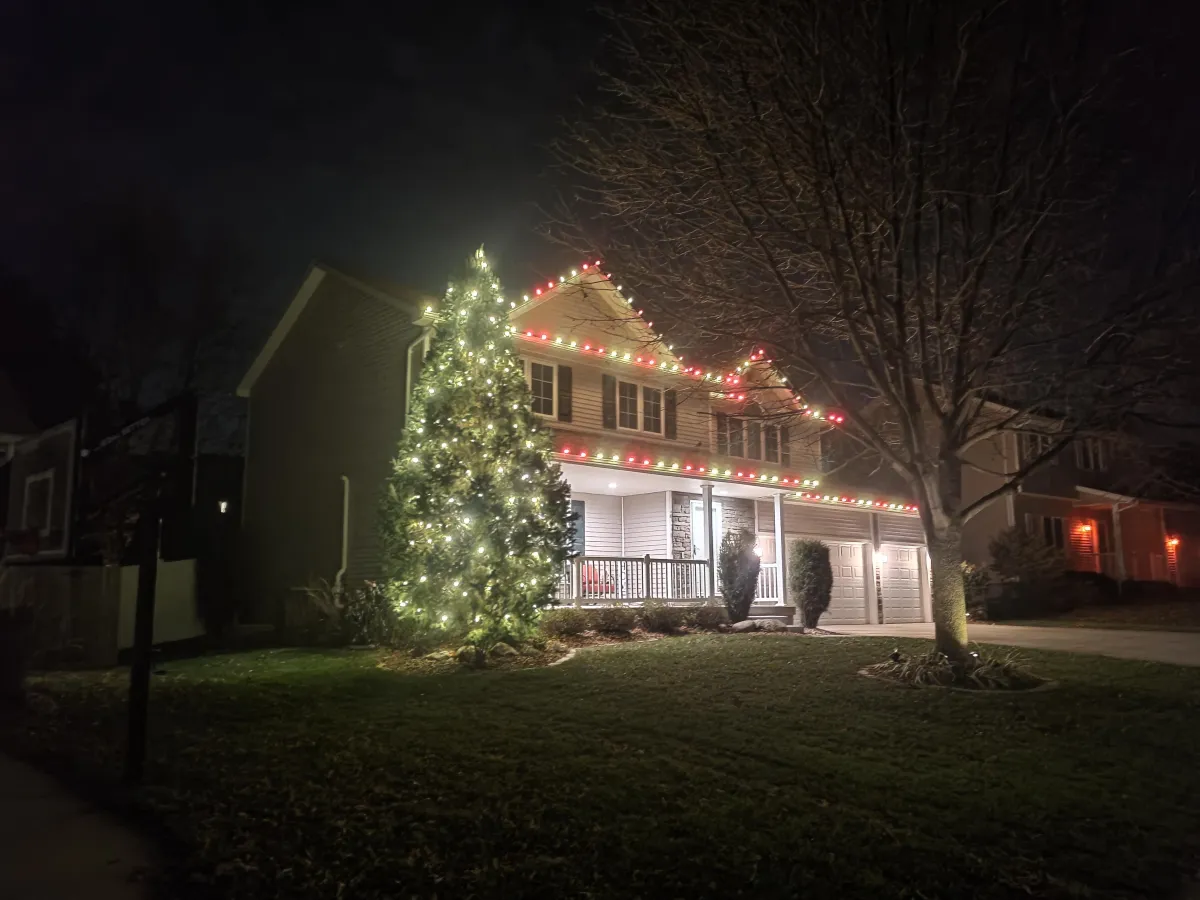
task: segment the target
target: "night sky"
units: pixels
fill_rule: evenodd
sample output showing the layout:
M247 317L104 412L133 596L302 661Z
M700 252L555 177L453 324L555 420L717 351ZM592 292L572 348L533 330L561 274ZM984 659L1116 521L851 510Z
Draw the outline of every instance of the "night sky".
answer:
M572 4L240 3L87 3L11 2L0 15L0 89L7 128L0 150L0 264L26 277L41 292L61 301L62 231L83 204L130 190L167 199L196 228L231 233L253 261L256 281L244 330L251 346L259 345L311 259L320 259L372 276L440 293L453 269L482 241L514 292L574 261L571 254L536 237L537 202L548 196L546 143L588 98L598 43L596 21Z
M504 3L119 2L16 0L0 10L0 105L6 127L0 145L0 268L24 278L37 294L64 308L87 301L68 281L70 231L85 206L131 192L167 203L199 232L225 234L241 248L252 277L235 313L237 345L226 383L231 390L296 289L310 260L321 259L356 273L438 293L468 254L483 242L509 290L517 292L578 262L573 253L538 238L539 204L554 195L546 144L563 131L562 123L601 100L591 71L602 59L603 22L586 3ZM1099 44L1113 50L1141 44L1115 88L1115 114L1097 140L1117 152L1144 156L1145 163L1127 169L1123 194L1135 200L1170 192L1191 180L1200 128L1195 113L1200 57L1191 46L1198 16L1187 5L1162 2L1147 7L1100 3ZM1102 225L1121 247L1156 239L1158 223L1142 217L1134 201L1128 214Z

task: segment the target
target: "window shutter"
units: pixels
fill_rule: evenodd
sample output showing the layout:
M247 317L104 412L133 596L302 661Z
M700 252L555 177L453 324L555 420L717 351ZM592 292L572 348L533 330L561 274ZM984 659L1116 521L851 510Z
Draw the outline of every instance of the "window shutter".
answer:
M673 389L665 390L664 401L664 430L665 438L672 440L677 439L677 392Z
M557 380L558 400L557 417L560 422L572 422L572 370L570 366L558 365L557 370Z
M616 393L617 383L615 376L604 374L602 378L602 426L607 429L616 429L617 425Z
M785 466L791 465L789 427L785 425L781 425L779 429L780 454L781 464Z
M717 413L716 418L716 437L717 453L720 455L728 455L728 419L726 415Z

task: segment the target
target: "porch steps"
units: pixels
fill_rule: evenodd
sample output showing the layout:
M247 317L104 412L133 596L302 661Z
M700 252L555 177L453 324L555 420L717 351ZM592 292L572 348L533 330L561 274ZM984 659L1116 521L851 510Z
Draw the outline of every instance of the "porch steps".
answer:
M795 606L781 606L773 604L752 604L748 618L762 620L770 619L778 621L787 626L793 625L795 618Z

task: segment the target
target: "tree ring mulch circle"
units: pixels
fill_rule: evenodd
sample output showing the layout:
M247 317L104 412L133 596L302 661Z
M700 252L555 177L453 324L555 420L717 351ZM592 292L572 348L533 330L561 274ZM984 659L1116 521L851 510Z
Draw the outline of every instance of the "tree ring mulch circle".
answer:
M1031 687L995 689L970 688L952 685L928 684L912 684L897 679L871 672L864 668L857 671L858 675L875 680L894 687L918 690L929 689L941 690L970 695L996 697L1024 695L1056 689L1061 684L1057 681L1051 680L1044 681Z

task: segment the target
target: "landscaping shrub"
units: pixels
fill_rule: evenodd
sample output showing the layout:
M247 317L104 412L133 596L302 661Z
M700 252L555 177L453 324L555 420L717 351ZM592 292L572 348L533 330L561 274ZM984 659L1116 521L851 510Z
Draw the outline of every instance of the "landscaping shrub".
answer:
M637 611L633 608L617 605L598 607L590 611L591 624L595 630L604 633L629 633L637 626Z
M833 578L829 548L818 540L798 540L791 544L789 562L789 585L792 597L799 607L804 627L815 628L821 616L830 606Z
M699 628L714 629L722 625L730 624L727 610L723 606L713 603L707 603L699 606L693 607L689 610L690 623Z
M1045 544L1041 537L1014 526L999 533L991 542L989 547L992 558L991 572L999 586L991 591L986 604L986 618L994 620L1029 618L1057 615L1070 609L1073 601L1063 586L1065 559L1061 551Z
M688 619L688 609L681 607L673 607L664 603L651 601L644 604L640 611L640 623L645 630L660 633L671 633L676 631L685 624Z
M991 573L988 567L980 566L964 561L961 565L963 576L967 616L974 619L986 619L988 614L987 605L988 590L991 584Z
M397 640L399 619L387 587L371 580L345 589L342 600L341 620L345 638L350 644L369 644L385 646L393 646Z
M1055 580L1065 569L1065 560L1061 551L1044 543L1040 537L1032 534L1017 526L1013 526L999 533L989 545L992 561L991 569L997 579L1003 581L1018 581L1033 583Z
M750 531L738 529L725 534L720 547L718 577L721 596L732 622L739 622L747 618L754 598L761 561L755 552L756 538Z
M1168 600L1173 600L1179 598L1179 590L1173 583L1162 581L1145 581L1127 580L1121 584L1119 601L1115 594L1115 582L1114 586L1114 602L1148 602Z
M1061 574L1059 581L1063 595L1062 604L1068 609L1117 603L1120 599L1117 582L1107 575L1091 572L1066 571Z
M590 625L588 611L576 606L566 606L543 610L539 620L539 627L544 634L550 637L557 637L582 634Z

